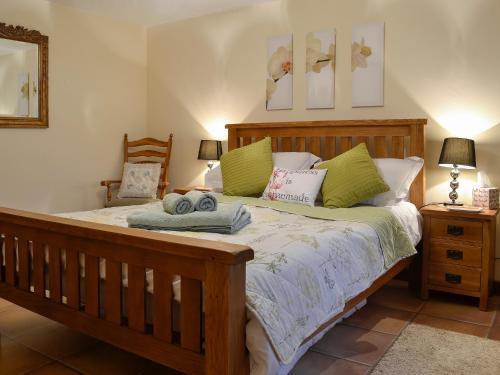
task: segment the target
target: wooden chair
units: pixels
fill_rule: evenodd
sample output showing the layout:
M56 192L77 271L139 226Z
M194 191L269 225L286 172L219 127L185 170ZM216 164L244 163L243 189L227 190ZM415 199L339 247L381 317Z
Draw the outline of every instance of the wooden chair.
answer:
M124 162L139 163L161 163L162 166L158 188L157 198L162 199L165 195L169 184L168 180L169 166L172 144L173 134L170 134L168 140L164 141L152 138L145 138L134 141L129 141L127 133L124 136ZM107 188L105 207L133 205L149 203L155 200L151 198L120 198L116 197L122 180L103 180L100 185ZM154 149L148 149L149 146Z

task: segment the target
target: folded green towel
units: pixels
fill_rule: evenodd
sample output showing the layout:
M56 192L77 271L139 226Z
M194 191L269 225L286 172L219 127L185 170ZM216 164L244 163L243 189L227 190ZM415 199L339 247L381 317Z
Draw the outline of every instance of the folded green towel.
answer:
M204 212L198 212L198 211L183 215L171 215L162 210L160 206L155 206L145 211L129 215L127 219L129 227L153 230L184 231L209 232L227 234L231 234L236 232L251 222L251 215L247 208L241 203L234 203L232 204L220 205L218 211Z
M185 196L177 193L169 193L164 197L163 202L163 207L164 211L170 214L175 215L182 215L190 213L194 211L194 204L192 200Z
M193 202L195 211L217 211L217 199L215 195L209 192L204 192L196 190L192 190L184 195Z

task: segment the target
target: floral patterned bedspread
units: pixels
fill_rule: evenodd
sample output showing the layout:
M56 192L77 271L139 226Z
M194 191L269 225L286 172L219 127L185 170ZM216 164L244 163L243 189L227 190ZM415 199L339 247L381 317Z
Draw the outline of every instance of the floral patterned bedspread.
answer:
M177 235L248 245L255 251L255 259L247 263L246 299L247 307L260 322L266 332L279 360L283 363L289 363L302 342L324 323L343 310L346 301L366 289L387 269L379 236L373 225L356 221L328 220L313 218L263 207L249 206L253 223L232 235L192 232L168 232ZM126 218L129 214L146 210L159 202L146 205L111 208L59 215L65 217L94 222L127 227ZM411 244L398 250L397 260L413 255L416 251Z

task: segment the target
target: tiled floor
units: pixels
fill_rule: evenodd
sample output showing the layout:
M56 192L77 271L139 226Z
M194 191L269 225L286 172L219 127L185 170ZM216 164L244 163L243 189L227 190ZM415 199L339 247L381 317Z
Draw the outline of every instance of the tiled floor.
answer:
M425 302L413 296L402 282L393 282L370 298L366 306L351 317L335 327L302 358L293 371L292 375L333 374L339 375L348 374L356 375L367 374L374 367L406 326L412 321L430 326L493 339L500 340L500 297L492 297L490 304L490 311L482 312L477 309L476 300L452 295L433 295L429 301ZM173 375L178 373L139 357L95 340L0 299L0 374L7 375L27 374L33 375L100 374L148 375L159 374Z

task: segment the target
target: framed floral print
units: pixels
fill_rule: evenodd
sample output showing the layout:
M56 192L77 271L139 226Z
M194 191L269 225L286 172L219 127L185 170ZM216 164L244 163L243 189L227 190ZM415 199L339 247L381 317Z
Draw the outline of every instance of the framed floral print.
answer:
M351 58L352 86L352 107L363 107L384 106L384 49L385 27L384 23L370 23L372 24L354 25L352 31Z
M267 44L267 68L266 91L266 110L292 109L293 105L293 55L292 34L289 35L270 37Z
M309 32L306 36L306 108L310 109L331 108L335 108L335 76L336 34L334 29L329 31Z

